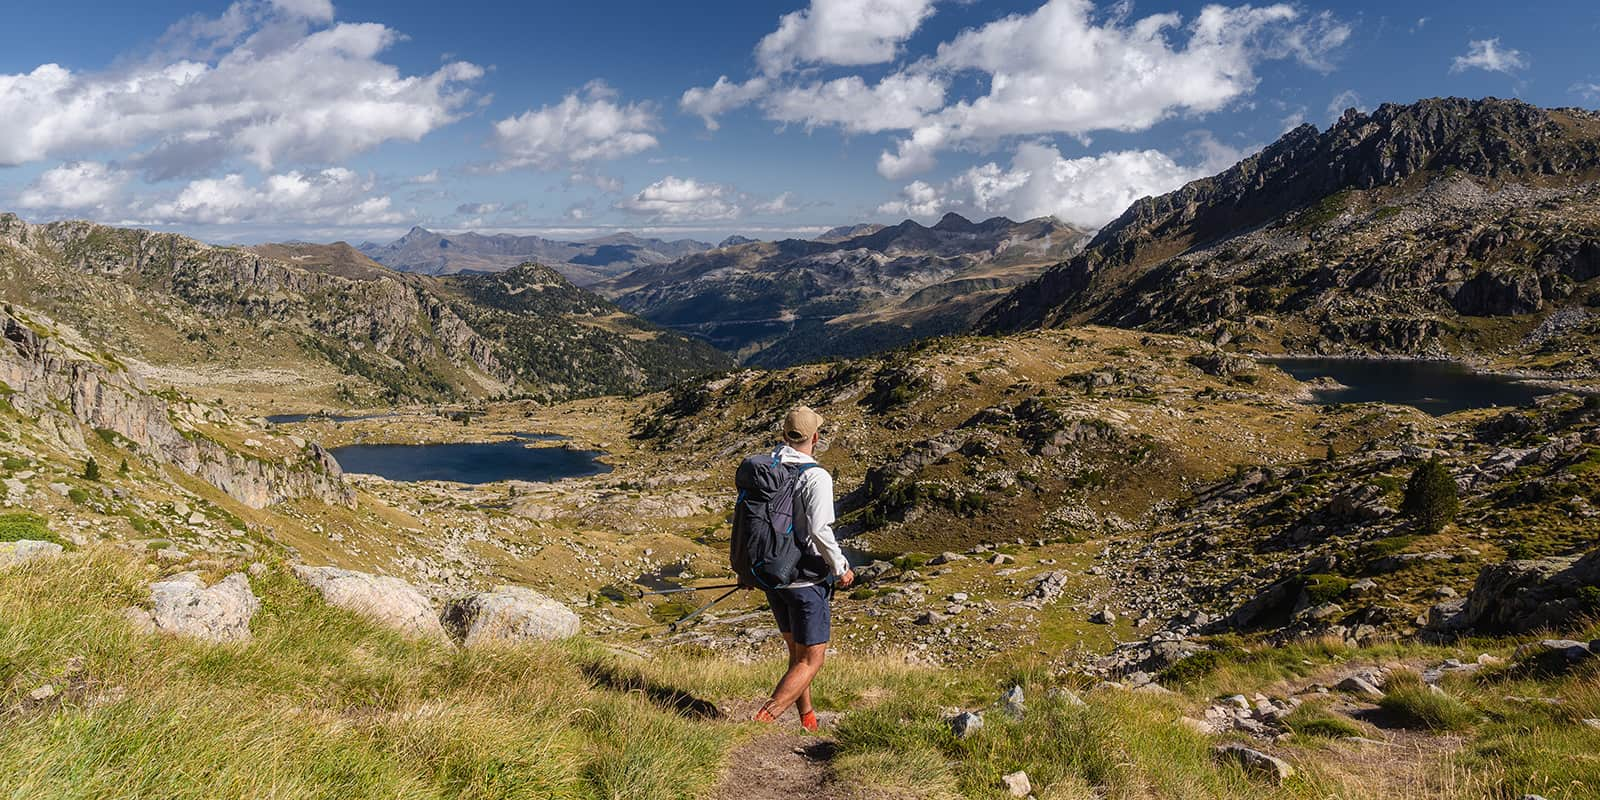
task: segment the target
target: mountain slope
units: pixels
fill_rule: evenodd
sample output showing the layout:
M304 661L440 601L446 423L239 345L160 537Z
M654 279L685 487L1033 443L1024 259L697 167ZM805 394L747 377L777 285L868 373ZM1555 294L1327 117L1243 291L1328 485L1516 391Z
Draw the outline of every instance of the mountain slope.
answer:
M1542 109L1515 101L1436 99L1409 105L1384 105L1369 115L1351 111L1323 133L1304 125L1231 169L1163 196L1140 200L1094 238L1084 252L1016 290L986 315L980 329L995 332L1087 322L1191 333L1273 349L1467 355L1517 353L1528 366L1590 372L1600 366L1579 356L1540 357L1539 352L1556 335L1594 342L1600 254L1600 115L1579 109Z
M64 320L103 350L140 364L146 372L189 386L214 384L295 385L295 399L347 404L408 399L432 400L512 394L552 399L645 389L725 366L726 359L705 345L630 319L605 301L542 269L513 270L504 280L503 295L534 291L548 301L540 305L494 303L490 293L474 292L472 279L441 279L399 273L354 262L349 251L329 262L327 252L306 254L314 263L305 268L240 249L214 247L180 236L70 222L34 226L9 215L0 217L0 297Z
M677 330L693 333L753 364L782 365L823 357L853 356L882 350L919 338L965 330L1003 290L1035 275L1041 266L1072 252L1084 233L1047 217L1020 223L997 217L977 224L951 213L931 228L909 220L891 227L863 226L836 229L826 238L740 244L633 271L596 287L630 311Z
M389 274L390 270L365 255L349 244L341 241L329 244L299 242L269 243L245 248L250 251L275 260L289 263L309 271L325 273L358 280L371 280Z
M458 234L442 234L419 227L415 227L403 237L386 245L364 243L360 248L363 254L392 269L432 275L442 275L463 272L498 272L530 261L548 264L578 285L588 285L645 265L663 263L712 248L709 244L692 240L665 241L620 233L584 242L557 241L536 236L487 235L470 232Z

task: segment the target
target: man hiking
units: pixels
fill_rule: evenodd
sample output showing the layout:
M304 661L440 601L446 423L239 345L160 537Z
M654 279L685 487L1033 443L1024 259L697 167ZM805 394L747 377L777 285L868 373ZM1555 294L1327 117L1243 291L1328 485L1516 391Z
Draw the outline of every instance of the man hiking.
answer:
M855 577L834 536L831 526L835 520L832 477L813 460L824 419L810 408L801 405L789 411L782 422L782 442L773 452L745 459L735 476L739 493L729 556L742 585L763 589L789 651L788 668L769 699L755 716L756 721L772 723L794 705L805 729L815 731L818 725L811 697L810 685L822 666L830 636L830 598L834 587L849 588Z

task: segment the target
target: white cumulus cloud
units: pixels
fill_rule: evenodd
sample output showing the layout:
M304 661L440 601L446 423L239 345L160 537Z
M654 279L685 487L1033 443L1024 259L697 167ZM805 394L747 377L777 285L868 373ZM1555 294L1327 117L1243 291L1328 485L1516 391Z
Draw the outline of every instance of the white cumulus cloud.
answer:
M767 75L776 75L806 63L855 66L888 62L896 57L901 46L933 12L933 0L813 0L808 8L787 14L780 18L778 29L761 40L755 49L758 62Z
M119 148L149 148L124 160L158 179L200 173L228 157L241 157L264 170L286 162L331 163L392 140L414 141L457 118L471 94L464 85L482 76L481 68L466 62L452 62L427 75L407 75L378 57L401 37L398 32L377 23L344 23L318 29L314 25L333 18L330 4L296 0L267 6L249 2L235 4L218 20L187 21L173 29L182 42L173 46L204 56L139 62L134 66L99 74L81 73L51 62L22 73L0 75L0 165L11 165Z
M731 188L718 184L671 176L667 176L614 205L620 210L662 222L697 221L731 219L740 215L739 195Z
M1459 73L1469 69L1482 69L1488 71L1510 74L1527 67L1527 60L1519 50L1503 48L1499 38L1469 41L1468 53L1454 58L1450 72Z
M501 155L495 166L498 170L526 167L548 170L579 166L591 162L626 157L654 148L659 143L652 133L658 126L655 114L646 103L618 103L616 93L602 82L594 81L581 91L568 94L561 102L497 121L494 125L492 145Z
M1003 215L1017 220L1048 216L1085 228L1097 228L1112 220L1141 197L1165 193L1237 161L1238 152L1206 137L1199 144L1203 162L1194 166L1182 166L1166 154L1155 150L1127 150L1077 158L1064 158L1056 147L1037 142L1019 143L1008 168L993 162L974 167L938 185L915 180L903 188L899 198L879 206L879 214L931 218L952 210L979 216Z
M22 208L74 211L80 212L105 209L114 203L130 176L126 173L98 162L83 161L64 164L43 173L19 195L17 202Z
M887 177L902 177L932 166L937 151L965 141L997 139L1004 136L1061 133L1080 135L1098 130L1141 131L1177 114L1201 114L1216 111L1255 90L1255 66L1265 59L1290 57L1322 69L1328 53L1348 39L1349 29L1323 14L1305 20L1294 6L1206 6L1187 26L1175 12L1129 21L1119 15L1097 21L1090 0L1050 0L1031 14L1009 16L963 33L940 47L930 62L914 68L957 73L974 71L988 75L988 90L975 98L955 102L929 117L879 159L879 171ZM1179 31L1187 36L1180 44L1173 41Z
M342 225L371 224L396 224L407 220L407 215L392 208L390 197L373 195L376 185L373 179L342 167L334 167L315 172L292 171L268 176L258 184L252 184L242 173L192 181L171 197L138 209L135 213L152 224L191 224L224 225L246 223L274 223L326 224L331 219Z
M858 76L850 76L825 82L786 88L772 94L766 101L768 118L780 121L804 123L808 128L824 125L836 125L850 132L868 133L912 127L919 123L927 112L940 108L944 102L946 86L942 80L923 74L896 74L870 86Z
M732 82L724 74L710 87L696 87L686 90L680 100L680 107L684 112L700 116L708 130L716 130L720 127L717 118L723 113L749 104L765 94L769 86L768 79L761 77L755 77L743 83Z

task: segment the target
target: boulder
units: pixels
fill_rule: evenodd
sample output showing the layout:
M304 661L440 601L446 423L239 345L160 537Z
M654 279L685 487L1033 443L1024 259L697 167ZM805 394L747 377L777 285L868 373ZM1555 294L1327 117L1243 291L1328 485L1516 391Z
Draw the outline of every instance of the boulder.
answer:
M1335 688L1371 700L1378 700L1384 698L1384 693L1369 679L1360 675L1351 675L1340 681Z
M1014 797L1028 797L1033 791L1030 780L1025 771L1018 771L1002 776L1002 781L1010 795Z
M233 573L208 588L197 572L186 572L151 585L152 611L132 610L129 617L142 629L215 642L246 641L250 639L250 621L261 606L244 573Z
M447 633L464 647L472 648L488 644L554 640L577 635L580 625L579 617L567 607L554 599L524 587L500 586L491 591L473 594L447 602L440 619Z
M983 726L983 719L980 713L974 712L963 712L950 719L949 723L952 733L959 739L964 739L976 734Z
M1058 570L1044 573L1038 576L1034 586L1023 598L1024 605L1035 608L1040 608L1054 601L1062 595L1070 578L1070 573Z
M1588 599L1583 592L1584 588L1600 585L1600 549L1579 557L1515 560L1485 567L1480 573L1463 609L1463 624L1479 631L1493 633L1515 633L1562 626L1588 610Z
M319 594L330 605L353 612L414 637L445 642L450 641L439 619L428 599L406 582L394 577L380 576L328 566L318 567L295 565L293 570L296 577Z
M943 565L958 561L966 560L966 556L961 554L947 551L938 554L931 558L927 563L930 565Z
M1091 615L1088 621L1094 624L1105 624L1107 625L1115 623L1117 616L1111 609L1105 608Z
M1285 761L1237 743L1214 746L1212 751L1215 758L1221 761L1235 763L1248 773L1280 784L1294 775L1294 768Z
M1519 646L1513 656L1513 660L1543 673L1556 674L1564 673L1573 667L1594 658L1595 654L1586 643L1572 640L1546 639Z
M63 547L59 544L43 541L24 539L10 542L0 542L0 568L25 563L40 558L47 558L59 555L63 552Z

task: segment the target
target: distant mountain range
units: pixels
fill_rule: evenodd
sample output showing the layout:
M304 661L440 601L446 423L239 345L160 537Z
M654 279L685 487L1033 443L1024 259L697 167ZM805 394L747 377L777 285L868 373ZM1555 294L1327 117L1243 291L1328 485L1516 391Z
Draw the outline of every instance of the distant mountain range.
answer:
M1016 289L987 313L979 329L991 333L1092 323L1185 333L1257 350L1512 358L1530 368L1600 375L1600 117L1600 113L1579 109L1543 109L1519 101L1450 99L1383 105L1369 114L1351 110L1325 132L1307 124L1218 175L1162 196L1142 199L1097 234L1083 251Z
M388 244L362 243L358 248L362 254L383 265L401 271L432 275L445 275L463 272L496 272L510 269L526 262L540 263L552 268L579 286L590 285L643 266L663 263L712 249L709 243L688 239L669 241L620 233L582 242L559 241L536 236L519 236L507 234L486 235L477 233L444 234L415 226L404 236Z
M737 244L638 269L594 286L628 310L662 325L698 336L749 363L771 365L876 352L923 337L964 331L1009 288L1036 276L1047 266L1075 253L1087 232L1047 217L1019 223L1000 217L977 223L951 213L929 228L909 219L895 226L863 225L836 228L815 239Z
M423 400L449 400L512 395L551 400L649 390L732 365L731 359L701 342L642 321L545 267L529 264L496 273L436 277L393 272L343 244L284 243L247 249L211 246L179 235L116 228L75 221L33 225L5 213L0 216L0 300L64 322L87 339L76 346L106 354L107 364L138 363L138 371L172 380L275 387L288 381L299 400L344 406Z

